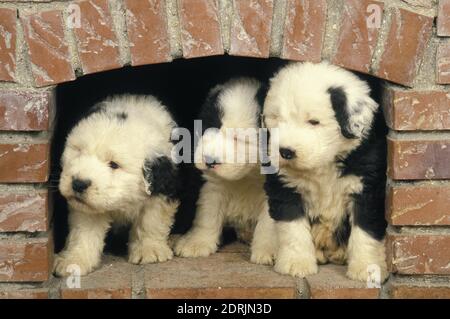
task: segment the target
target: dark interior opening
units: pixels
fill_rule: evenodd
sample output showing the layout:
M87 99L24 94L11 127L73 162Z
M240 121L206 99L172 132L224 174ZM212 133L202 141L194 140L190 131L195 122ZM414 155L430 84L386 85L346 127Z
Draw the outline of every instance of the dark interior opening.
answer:
M208 92L212 87L233 77L244 76L255 77L263 81L267 81L282 66L288 62L277 58L262 59L235 57L225 55L187 60L183 59L177 59L172 62L138 67L127 67L117 70L84 76L73 82L62 84L57 87L57 98L56 123L52 145L52 166L50 182L50 187L53 193L54 204L53 227L54 231L55 251L59 252L64 246L68 230L67 218L68 214L66 202L57 189L60 170L60 158L63 151L65 140L71 129L91 106L110 95L127 93L136 94L149 94L154 95L168 107L174 116L179 126L187 128L192 131L194 121ZM184 233L190 228L195 212L195 204L201 182L201 178L198 172L190 164L182 164L181 169L181 177L185 183L189 183L189 192L183 194L180 207L172 233ZM120 230L108 235L106 242L106 251L121 255L126 254L127 246L127 230ZM371 77L360 75L371 84L373 96L379 104L381 100L381 81ZM234 240L234 234L230 231L224 231L224 240L228 242ZM380 118L376 125L385 130L384 120Z

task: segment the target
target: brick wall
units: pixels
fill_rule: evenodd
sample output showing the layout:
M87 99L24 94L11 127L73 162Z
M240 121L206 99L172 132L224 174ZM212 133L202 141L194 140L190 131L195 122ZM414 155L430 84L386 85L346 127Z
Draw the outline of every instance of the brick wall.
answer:
M165 0L103 0L61 1L41 0L0 0L0 297L48 298L94 297L220 296L323 297L372 297L393 298L416 297L450 297L450 59L450 0L288 0ZM219 275L221 267L214 265L214 260L231 260L236 263L236 272L245 271L256 279L237 284L226 282L230 276L224 271L222 285L229 288L218 292L214 279L176 286L169 276L159 283L152 283L151 273L164 266L153 266L140 273L130 265L115 264L114 271L123 275L113 283L107 268L96 274L91 282L87 279L84 290L59 289L61 284L49 275L52 261L51 201L47 187L50 166L49 155L54 108L54 88L59 83L76 80L79 76L118 68L164 62L174 59L225 54L263 58L272 56L301 61L328 60L337 65L386 80L383 104L387 124L391 130L389 134L387 206L386 217L390 223L387 238L388 260L392 274L388 283L380 290L369 290L345 279L340 271L332 267L326 268L319 275L296 282L287 281L241 262L236 251L205 261L199 261L198 267L211 267ZM176 264L166 272L180 273ZM274 284L269 287L260 284L266 280Z

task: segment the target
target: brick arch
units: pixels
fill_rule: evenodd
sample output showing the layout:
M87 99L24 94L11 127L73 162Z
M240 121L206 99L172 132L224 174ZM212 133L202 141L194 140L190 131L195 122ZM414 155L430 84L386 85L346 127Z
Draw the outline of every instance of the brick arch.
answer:
M450 167L450 139L447 132L450 128L450 0L440 0L438 5L434 0L254 0L244 1L222 0L88 0L61 2L46 0L0 0L0 168L0 296L48 297L47 281L52 257L52 242L49 225L51 206L48 187L49 151L54 103L54 86L84 75L120 68L126 65L135 66L168 62L178 58L192 58L226 54L259 58L274 56L289 60L318 62L324 59L348 69L372 75L387 81L382 104L390 131L389 136L387 218L390 224L387 245L391 272L405 276L400 280L395 274L390 280L389 297L450 296L450 284L432 276L427 282L421 275L449 275L450 238L443 228L450 226ZM336 296L379 297L379 290L370 290L345 280L333 267L322 274L337 284L324 287L322 277L308 279L310 297ZM111 294L109 287L92 287L78 296L112 296L131 297L131 289L125 281ZM293 290L281 290L284 297L293 297L297 289L289 282L273 278L282 287L289 286ZM69 28L70 19L78 7L81 13L80 28ZM37 282L31 286L3 287L1 282ZM252 291L264 294L270 291L255 287ZM77 5L73 11L66 10L71 3ZM432 22L437 13L437 26ZM117 265L122 270L129 266ZM242 248L232 248L233 253ZM414 274L416 281L409 279Z

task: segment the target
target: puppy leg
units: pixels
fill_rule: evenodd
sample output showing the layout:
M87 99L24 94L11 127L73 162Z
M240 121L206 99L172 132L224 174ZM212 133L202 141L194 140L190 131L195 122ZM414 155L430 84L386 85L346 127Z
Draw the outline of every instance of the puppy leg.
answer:
M310 225L305 217L287 222L277 221L276 225L278 237L278 242L279 246L274 269L278 272L284 274L288 274L293 276L304 277L307 275L317 273L318 269L315 254L315 250L310 231Z
M223 214L223 206L221 202L222 196L221 192L213 190L210 190L206 187L209 185L204 185L198 202L196 214L192 228L189 232L180 238L177 242L174 249L175 253L179 256L186 257L194 257L207 256L217 251L222 230L224 217Z
M141 216L133 225L130 233L129 256L129 262L136 264L152 263L157 262L163 262L169 260L173 257L172 251L168 244L168 239L171 227L173 223L175 213L179 204L179 201L170 201L161 196L155 196L149 200L145 206Z
M380 284L385 281L389 274L387 268L385 257L385 247L384 242L375 239L362 229L360 227L354 226L351 231L347 253L348 253L348 267L347 276L352 279L361 281L374 280L379 281ZM380 278L371 278L377 276Z
M103 215L98 215L86 214L75 211L70 211L69 220L70 231L64 251L59 254L55 259L54 266L54 273L59 276L68 276L73 269L71 265L78 267L80 271L80 275L85 275L93 270L100 264L104 243L105 236L110 226L110 222L109 218Z
M266 210L262 213L260 215L255 229L251 246L251 262L258 264L272 265L274 261L277 248L277 235L275 227L275 222L270 216L266 206Z

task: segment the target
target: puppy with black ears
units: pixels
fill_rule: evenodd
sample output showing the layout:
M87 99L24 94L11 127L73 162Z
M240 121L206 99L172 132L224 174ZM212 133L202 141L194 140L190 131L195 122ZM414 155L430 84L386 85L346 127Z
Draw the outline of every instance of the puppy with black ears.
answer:
M330 64L294 63L285 67L271 79L271 85L265 100L264 109L265 124L269 128L278 128L280 145L279 156L280 169L278 174L268 175L265 186L268 197L270 214L276 222L278 247L275 271L296 276L303 276L318 272L317 263L331 262L341 264L348 263L348 277L366 282L371 272L379 273L379 280L384 281L388 275L385 258L384 240L386 225L384 209L386 158L385 131L374 129L376 121L383 119L377 103L371 98L369 85L352 73Z
M70 231L65 248L57 257L54 264L54 271L57 275L64 276L69 274L73 265L78 266L81 276L91 272L100 264L105 235L112 224L131 224L129 244L129 261L133 263L162 262L172 258L173 254L167 242L176 209L179 203L177 197L177 167L171 162L171 150L173 146L170 140L172 130L176 125L166 108L153 96L141 96L125 95L112 97L94 106L86 116L73 129L68 136L61 162L62 166L59 189L68 202Z
M260 126L261 102L259 98L262 87L261 83L254 79L244 78L237 78L229 81L212 89L207 98L200 115L203 131L198 146L195 151L196 167L202 171L202 175L205 181L200 191L194 223L190 231L179 239L175 246L174 250L177 255L185 257L209 256L217 250L224 225L232 226L237 232L238 238L246 242L251 242L252 261L259 263L268 264L273 262L276 247L274 238L267 235L274 233L274 223L269 216L267 203L263 187L265 177L260 173L260 165L257 158L251 159L251 154L258 156L258 145L257 136ZM236 134L240 130L244 134L229 136L229 128ZM238 156L242 156L243 161L238 160ZM249 140L245 137L247 129Z

